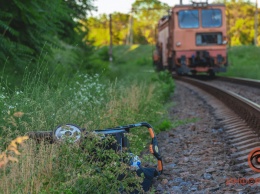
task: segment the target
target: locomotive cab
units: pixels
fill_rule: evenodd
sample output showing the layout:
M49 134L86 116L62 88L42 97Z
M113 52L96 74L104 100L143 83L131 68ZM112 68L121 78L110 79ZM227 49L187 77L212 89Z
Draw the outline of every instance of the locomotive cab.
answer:
M160 20L158 26L158 30L157 51L162 58L157 64L159 64L161 68L168 69L179 74L196 73L208 73L212 75L218 72L225 72L228 64L227 59L227 34L226 29L225 6L224 4L208 4L207 2L194 3L190 5L176 5L172 9L169 17Z

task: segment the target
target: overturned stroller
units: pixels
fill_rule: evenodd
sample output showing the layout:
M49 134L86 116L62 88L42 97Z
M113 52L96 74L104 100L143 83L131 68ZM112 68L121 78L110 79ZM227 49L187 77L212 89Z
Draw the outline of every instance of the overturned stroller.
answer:
M162 174L163 170L163 165L162 158L160 154L157 139L154 132L153 128L150 124L145 122L140 123L132 124L99 130L95 130L92 132L104 138L108 137L112 137L115 139L115 143L114 143L105 148L108 149L112 149L118 152L123 152L123 150L128 150L131 158L128 162L129 166L134 168L138 176L144 175L143 178L143 182L140 184L145 192L149 190L152 185L153 178ZM147 128L151 138L151 142L149 146L150 153L154 155L158 162L157 164L157 168L151 167L142 167L139 157L131 153L129 147L129 142L126 134L130 133L130 129L136 127L145 127ZM38 141L45 140L51 143L59 142L69 138L73 143L80 142L81 139L88 136L89 132L86 132L86 129L82 129L76 125L72 124L65 124L59 126L52 131L33 131L28 134L30 138ZM136 191L132 193L137 193Z

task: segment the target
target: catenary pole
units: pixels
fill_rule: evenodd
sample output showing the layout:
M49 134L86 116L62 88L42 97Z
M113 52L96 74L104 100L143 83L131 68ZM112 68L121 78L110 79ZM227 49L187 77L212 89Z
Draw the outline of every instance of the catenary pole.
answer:
M257 0L256 0L255 7L255 23L254 30L255 28L254 41L254 45L257 46L258 44L257 40L258 32L258 5Z
M112 62L113 60L112 54L113 50L112 52L113 45L112 40L113 31L112 33L112 14L109 14L109 28L110 40L109 55L109 61Z

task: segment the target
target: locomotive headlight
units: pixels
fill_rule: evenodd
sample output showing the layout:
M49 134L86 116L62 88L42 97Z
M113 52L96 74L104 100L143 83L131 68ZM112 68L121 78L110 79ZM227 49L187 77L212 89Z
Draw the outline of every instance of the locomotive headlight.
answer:
M227 44L228 43L227 36L226 38L224 35L222 44Z
M177 46L181 46L181 42L177 42L176 45Z

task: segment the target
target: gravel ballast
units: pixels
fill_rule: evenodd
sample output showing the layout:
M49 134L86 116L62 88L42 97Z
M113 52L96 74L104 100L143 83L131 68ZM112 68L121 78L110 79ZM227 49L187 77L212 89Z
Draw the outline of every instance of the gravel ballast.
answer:
M225 181L231 178L243 178L243 173L234 165L236 160L230 156L236 150L226 141L225 126L222 126L214 113L214 108L208 103L206 98L202 94L180 82L176 81L175 92L171 100L176 104L168 111L174 122L187 121L187 124L183 124L168 131L163 132L157 135L161 153L164 163L164 173L155 180L153 186L156 193L171 193L175 194L192 193L227 193L257 193L259 187L253 187L249 185L231 184L227 185Z

